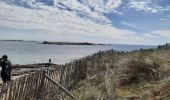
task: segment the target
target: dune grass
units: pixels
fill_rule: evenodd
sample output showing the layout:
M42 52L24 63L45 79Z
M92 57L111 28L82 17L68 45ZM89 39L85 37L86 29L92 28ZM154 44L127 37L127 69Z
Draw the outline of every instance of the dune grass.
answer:
M143 99L150 100L165 100L170 99L170 50L145 50L147 51L126 52L128 53L119 52L105 53L98 55L99 54L94 55L91 59L86 61L87 66L87 77L86 79L79 82L75 87L75 88L72 93L79 99L77 100L115 100L113 99L121 100L132 99L139 100Z

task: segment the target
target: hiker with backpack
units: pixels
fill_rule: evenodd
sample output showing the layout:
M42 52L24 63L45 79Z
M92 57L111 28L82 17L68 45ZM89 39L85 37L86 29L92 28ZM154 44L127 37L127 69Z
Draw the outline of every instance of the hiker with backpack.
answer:
M8 60L8 56L7 55L3 55L1 59L0 60L0 66L2 67L1 72L1 76L3 83L6 83L7 81L11 81L11 74L12 68L10 60Z

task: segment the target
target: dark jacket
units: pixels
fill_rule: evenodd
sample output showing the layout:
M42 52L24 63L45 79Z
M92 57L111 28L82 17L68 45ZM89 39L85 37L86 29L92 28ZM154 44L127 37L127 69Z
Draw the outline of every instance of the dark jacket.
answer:
M5 61L1 60L0 65L1 66L2 66L1 72L5 72L9 74L11 73L12 69L11 62L8 60Z

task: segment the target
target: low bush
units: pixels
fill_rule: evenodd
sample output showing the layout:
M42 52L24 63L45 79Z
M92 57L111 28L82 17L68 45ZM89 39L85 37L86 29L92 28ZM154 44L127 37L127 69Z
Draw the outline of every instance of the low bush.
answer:
M133 61L128 61L126 65L127 69L126 67L126 70L123 70L121 74L120 74L118 78L119 84L119 85L128 84L132 84L130 83L145 81L156 80L160 79L161 75L160 70L159 71L160 66L159 64L154 62L155 63L149 64L148 64L143 61L139 61L131 60Z

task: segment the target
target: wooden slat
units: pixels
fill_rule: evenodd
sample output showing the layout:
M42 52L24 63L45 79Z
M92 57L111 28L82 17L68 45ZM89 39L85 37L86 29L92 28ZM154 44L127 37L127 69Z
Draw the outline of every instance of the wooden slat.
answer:
M13 88L11 100L14 100L15 96L16 85L17 83L15 80L13 83Z
M33 74L33 79L31 85L32 87L30 93L30 99L33 99L34 97L36 85L37 73L37 72Z
M43 73L42 72L37 75L39 76L38 79L36 90L36 96L38 96L39 91L40 93L42 92L40 91L39 90L39 86L41 88L40 89L44 87L41 87L40 86L42 81L43 82L44 82L43 77Z
M13 86L13 82L10 82L10 87L9 96L9 100L12 100Z
M15 91L17 91L14 96L14 100L17 100L18 91L19 89L19 85L20 85L18 80L16 80L16 87Z
M45 83L44 84L45 76L45 71L43 71L42 75L39 80L40 84L39 82L38 92L37 94L38 96L39 99L41 95L41 93L43 90Z
M34 74L31 74L29 78L27 90L26 96L26 100L30 100L31 94L32 85L32 81L34 77Z
M29 87L30 83L29 85L30 81L30 79L31 75L26 76L27 78L26 83L24 84L26 84L24 92L24 100L28 98L27 97Z
M5 91L4 100L5 100L9 99L7 98L8 94L8 89L9 91L8 84L7 82L5 86Z
M23 100L25 99L26 87L27 89L28 83L28 76L25 76L24 79L24 85L22 95L21 95Z
M22 100L22 95L24 87L25 77L23 77L20 79L21 83L20 91L19 95L18 100Z

